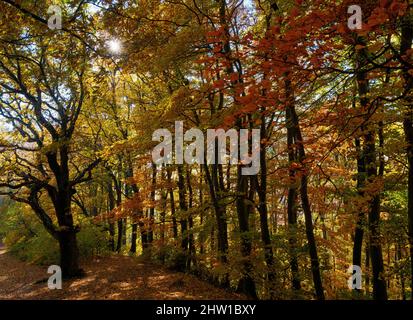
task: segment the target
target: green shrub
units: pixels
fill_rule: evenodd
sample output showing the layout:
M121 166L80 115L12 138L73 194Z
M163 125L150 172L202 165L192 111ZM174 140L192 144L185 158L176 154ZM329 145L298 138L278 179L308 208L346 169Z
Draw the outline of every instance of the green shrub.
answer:
M24 207L18 204L9 204L0 209L0 234L4 234L4 242L7 247L9 252L24 261L39 264L58 264L60 255L58 242L45 230L43 226L33 214L29 211L25 211ZM109 241L107 233L99 226L93 223L90 219L84 218L80 223L81 227L77 237L80 257L85 258L98 254L102 255L109 251Z
M22 241L21 245L16 249L14 245L11 247L14 252L15 249L16 255L21 259L33 263L45 265L58 264L59 260L59 247L57 241L50 235L46 231L42 230L35 236L31 237L25 241Z
M84 221L81 226L80 232L78 233L77 237L79 249L79 253L81 257L89 257L95 255L101 255L106 254L110 251L109 242L109 238L108 234L104 229L104 228L89 221L86 222Z

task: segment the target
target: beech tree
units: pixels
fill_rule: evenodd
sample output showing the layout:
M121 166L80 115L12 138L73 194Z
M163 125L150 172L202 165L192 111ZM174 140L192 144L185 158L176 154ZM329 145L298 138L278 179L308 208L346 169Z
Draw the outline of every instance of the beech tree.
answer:
M1 194L10 196L11 199L28 204L50 234L59 242L61 258L60 263L63 275L69 277L80 275L76 235L78 228L72 214L72 199L78 185L91 179L91 172L100 160L87 150L82 150L76 140L82 138L78 134L78 122L88 98L88 84L90 65L87 57L90 52L83 43L62 33L53 35L47 34L46 26L41 23L25 22L26 29L11 28L6 39L1 40L0 74L1 74L0 114L5 129L1 138ZM17 16L22 22L25 18L25 14L7 7L9 16ZM68 46L72 47L72 51L64 50ZM77 165L72 165L75 160Z

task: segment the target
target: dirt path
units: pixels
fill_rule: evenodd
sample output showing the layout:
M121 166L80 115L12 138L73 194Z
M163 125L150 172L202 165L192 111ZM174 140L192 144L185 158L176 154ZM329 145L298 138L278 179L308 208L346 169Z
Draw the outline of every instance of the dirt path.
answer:
M32 265L22 262L10 255L0 243L0 299L243 299L243 297L217 288L190 275L173 272L157 265L146 262L141 262L136 258L121 256L115 256L95 258L83 263L82 266L86 273L85 278L63 282L63 290L48 290L46 282L35 283L48 277L47 268Z

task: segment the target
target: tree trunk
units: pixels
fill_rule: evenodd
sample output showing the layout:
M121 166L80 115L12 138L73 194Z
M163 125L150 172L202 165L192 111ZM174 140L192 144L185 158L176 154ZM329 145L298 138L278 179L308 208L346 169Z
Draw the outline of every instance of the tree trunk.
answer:
M187 211L188 210L186 200L185 179L184 181L183 170L182 165L178 165L178 182L179 200L179 204L181 212L180 222L181 228L181 248L183 252L184 260L182 262L183 266L179 266L184 270L185 270L188 264L189 255L188 254L189 244L188 221L186 217Z
M295 136L296 147L298 151L298 160L303 171L301 175L300 191L302 207L304 212L306 233L309 249L309 253L311 261L311 267L317 300L325 300L324 293L322 284L319 261L313 227L311 207L309 201L307 187L308 181L305 165L305 160L306 156L298 117L295 110L294 102L292 93L291 91L290 98L291 103L289 105L291 119L293 123L293 129ZM288 79L286 85L288 92L290 87L290 83Z
M364 47L364 49L358 50L356 59L357 65L357 72L356 76L358 88L358 93L362 110L366 115L366 126L363 131L365 131L364 138L364 162L367 176L366 181L367 184L376 183L377 173L377 156L375 142L376 144L376 131L374 123L368 121L375 110L368 97L369 89L369 81L367 76L367 72L361 69L367 62L367 54L366 44L363 38L357 36L356 44ZM386 284L383 278L383 273L384 269L382 253L380 242L379 222L380 220L380 196L377 192L370 201L368 211L369 240L373 279L372 277L373 289L373 297L377 300L387 300L387 295Z
M260 147L260 183L258 183L258 179L256 175L254 179L256 182L257 192L259 200L258 209L260 219L261 239L264 245L265 260L268 270L268 278L270 299L274 299L274 291L272 288L277 277L274 268L274 258L270 232L268 222L267 191L267 170L266 147L265 142L261 142ZM261 135L261 141L265 140L267 134L265 116L262 114L260 131Z
M406 300L405 283L404 273L400 270L401 264L400 262L403 258L402 254L401 245L399 242L396 242L396 263L399 273L399 279L401 288L401 298L402 300Z
M115 251L115 227L113 221L113 219L110 219L109 223L108 221L109 227L109 244L112 251ZM112 187L112 183L110 180L107 185L108 190L108 194L109 210L110 211L114 210L115 206L115 202L114 193Z
M219 204L219 200L217 196L209 169L208 165L204 165L204 170L209 188L212 202L214 207L215 214L217 227L218 256L219 260L223 263L227 263L228 243L227 225L225 209L222 205Z
M59 169L55 168L54 171L58 171L61 173L56 176L57 188L57 192L53 198L53 203L56 213L58 224L59 225L58 238L60 250L60 265L62 269L62 276L67 278L80 276L83 272L79 267L79 254L76 236L76 234L79 230L74 225L74 223L71 209L72 197L75 192L70 185L69 170L69 150L67 145L64 145L59 149L60 165Z
M202 208L203 208L204 201L203 200L203 184L202 186L203 178L202 165L200 165L199 184L199 207ZM198 240L200 247L200 253L202 256L205 252L204 242L205 242L204 232L201 232L199 235L199 242ZM200 213L200 224L202 227L204 220L204 210L202 209Z
M189 271L191 267L191 262L194 266L196 263L196 253L195 240L194 236L193 231L194 224L192 215L188 215L189 235L189 258L187 268ZM186 173L186 177L188 192L189 199L188 200L188 205L189 209L193 208L193 191L191 181L191 169L187 167Z
M132 223L131 226L131 242L130 253L136 253L136 245L137 239L138 227L137 223Z
M60 231L58 234L58 238L60 250L60 266L62 270L62 274L63 278L70 278L77 277L82 275L82 271L79 267L79 254L76 236L77 231L72 228L72 229Z
M122 240L122 245L125 246L126 246L127 242L127 228L128 218L126 217L122 220L124 221L123 226L122 233L123 231Z
M405 136L405 140L407 144L406 150L408 161L408 207L407 211L408 221L408 233L411 269L411 280L410 284L411 290L411 298L413 301L413 99L411 95L411 90L413 86L413 78L409 72L409 67L404 67L403 74L404 82L404 86L406 94L405 100L406 108L403 124ZM405 56L407 51L411 49L413 36L413 25L411 19L411 7L410 5L406 16L403 20L401 36L400 52L400 56Z
M366 295L369 295L370 291L370 248L368 243L368 239L366 239L365 252L365 268L364 272L365 276L366 290L365 288Z
M297 204L296 206L297 198L297 183L296 170L292 168L292 166L296 160L296 154L294 146L295 133L293 120L290 107L286 107L286 112L287 142L289 166L289 180L287 204L288 230L288 237L290 256L290 265L292 276L292 286L293 290L300 290L301 286L297 256ZM291 91L290 84L287 79L286 84L287 99L289 106L293 103L290 91Z
M109 222L109 244L111 251L115 251L115 226L113 222Z
M352 262L354 266L358 266L361 267L362 253L362 247L364 232L365 222L365 213L362 208L357 212L357 217L355 230L353 248L353 258ZM361 142L359 138L355 138L355 143L357 155L357 189L359 197L364 197L364 193L363 191L365 176L366 175L365 168L363 153L361 149ZM359 289L355 288L355 292L359 292Z
M178 237L178 229L176 217L175 212L175 206L174 193L172 185L172 181L171 176L172 178L171 168L169 167L168 166L166 170L167 172L167 179L169 186L169 190L170 206L171 212L172 224L173 236L176 241Z
M410 108L410 111L404 122L404 129L407 143L408 143L407 149L408 159L408 211L408 233L409 245L411 269L411 280L410 284L412 295L411 293L411 298L413 301L413 104Z
M117 222L117 242L116 251L119 252L120 252L122 248L123 228L123 219L119 219Z
M117 222L117 232L116 251L120 253L122 246L123 224L123 219L119 218ZM119 208L122 202L122 193L120 181L117 180L115 176L112 177L114 183L116 194L116 204Z
M377 192L373 197L370 204L368 218L368 222L370 234L369 241L373 276L372 280L373 284L373 297L377 300L387 300L387 294L386 283L383 277L384 267L383 263L382 250L380 242L380 232L379 228L380 218L380 196ZM365 137L365 160L367 171L367 183L375 183L375 179L377 178L376 151L375 141L376 141L374 129L369 129Z
M243 265L241 278L239 282L239 290L241 291L249 297L253 299L258 299L255 283L251 275L253 269L251 261L252 240L251 238L249 226L249 211L246 204L248 188L248 181L246 176L242 176L242 166L239 164L237 171L237 192L238 194L236 202L237 213L239 225L241 244L241 253L243 261Z
M153 227L155 220L155 207L154 207L156 192L156 180L157 170L156 166L153 162L152 165L152 183L151 181L152 189L150 195L151 203L152 201L152 206L150 207L149 224L148 229L149 227L148 234L148 244L151 245L153 241L154 238Z

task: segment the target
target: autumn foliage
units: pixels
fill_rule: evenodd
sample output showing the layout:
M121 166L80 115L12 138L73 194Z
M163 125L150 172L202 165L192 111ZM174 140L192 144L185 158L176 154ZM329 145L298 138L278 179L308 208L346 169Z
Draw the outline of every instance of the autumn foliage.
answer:
M44 18L47 5L37 7L27 2L1 1L3 17L18 16L25 28L18 28L1 17L0 30L0 193L32 210L60 245L62 258L70 276L78 274L76 233L82 228L80 217L86 215L106 230L112 251L140 255L184 272L190 272L217 285L237 290L253 299L408 299L412 297L413 277L413 50L412 2L404 0L360 1L363 28L350 30L348 9L355 2L344 0L170 1L140 0L132 1L63 1L64 29L57 31L48 30ZM151 153L157 142L151 140L153 132L161 127L173 131L175 121L183 121L185 129L260 129L260 170L257 175L243 176L240 169L246 164L153 164ZM348 289L349 269L353 264L362 268L362 288ZM120 52L108 52L107 41L114 38L122 43Z

